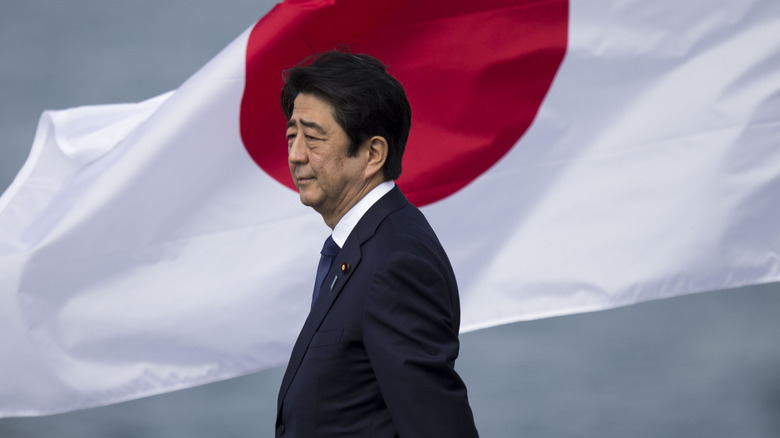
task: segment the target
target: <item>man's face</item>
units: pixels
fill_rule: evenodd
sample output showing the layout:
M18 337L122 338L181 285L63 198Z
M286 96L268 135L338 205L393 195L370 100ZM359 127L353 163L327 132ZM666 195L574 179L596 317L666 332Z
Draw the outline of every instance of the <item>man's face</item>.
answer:
M323 100L310 94L301 93L295 99L293 112L287 126L288 152L288 160L291 173L303 204L312 207L322 215L328 225L332 227L343 215L359 200L366 183L365 164L361 152L355 157L348 157L349 140L346 133L338 124L333 116L333 107Z

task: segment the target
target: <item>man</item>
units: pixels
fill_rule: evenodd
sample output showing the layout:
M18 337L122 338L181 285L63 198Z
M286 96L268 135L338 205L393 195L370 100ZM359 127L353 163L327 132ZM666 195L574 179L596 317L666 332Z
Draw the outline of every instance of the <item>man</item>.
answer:
M370 56L328 51L286 71L281 103L287 122L289 167L303 204L314 208L333 231L323 251L312 307L296 343L279 391L276 437L389 437L452 438L477 436L465 386L453 367L458 354L459 301L455 277L443 248L421 212L409 203L392 181L400 175L402 157L411 124L411 110L402 85L387 73L383 64Z

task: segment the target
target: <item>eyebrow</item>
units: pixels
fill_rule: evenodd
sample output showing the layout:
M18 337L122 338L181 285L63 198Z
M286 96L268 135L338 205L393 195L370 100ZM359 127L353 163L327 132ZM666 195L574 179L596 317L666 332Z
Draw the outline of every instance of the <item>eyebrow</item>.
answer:
M298 122L305 127L313 129L319 133L324 135L326 132L324 128L316 122L303 120L301 118ZM292 119L287 122L287 128L293 127L297 124Z

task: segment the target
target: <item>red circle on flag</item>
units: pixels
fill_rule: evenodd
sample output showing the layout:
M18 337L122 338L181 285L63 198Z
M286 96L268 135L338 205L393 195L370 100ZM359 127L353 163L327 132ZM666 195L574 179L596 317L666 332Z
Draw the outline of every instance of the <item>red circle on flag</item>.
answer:
M490 168L514 146L533 121L567 50L568 0L479 0L456 1L338 0L331 2L288 1L277 6L254 26L250 34L247 49L245 89L241 106L240 126L243 143L253 160L274 179L295 190L287 163L286 124L279 105L283 69L291 67L313 53L345 45L354 53L364 53L377 57L404 86L412 107L412 127L403 160L403 172L397 183L410 200L419 207L439 200L458 191Z

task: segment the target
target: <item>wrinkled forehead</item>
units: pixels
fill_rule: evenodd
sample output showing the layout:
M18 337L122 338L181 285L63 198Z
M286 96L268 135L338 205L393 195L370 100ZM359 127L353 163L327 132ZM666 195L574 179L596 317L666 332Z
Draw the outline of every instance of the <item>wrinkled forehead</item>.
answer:
M329 102L313 94L301 93L295 99L290 117L287 122L287 128L296 127L306 127L322 133L326 133L341 126L335 118L335 109Z

